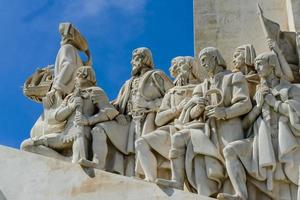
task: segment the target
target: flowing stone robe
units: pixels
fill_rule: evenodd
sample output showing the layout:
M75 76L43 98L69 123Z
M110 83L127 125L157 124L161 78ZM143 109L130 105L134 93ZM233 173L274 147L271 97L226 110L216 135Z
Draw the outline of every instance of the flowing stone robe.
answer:
M105 93L102 89L98 88L97 91L97 95L99 96L98 105L99 112L89 118L90 123L96 127L102 127L109 140L108 145L108 150L109 152L106 159L107 160L105 168L107 171L114 172L119 174L126 175L125 171L126 165L125 167L126 156L132 153L128 148L129 123L123 125L118 123L118 122L115 118L119 113L113 105L109 102L108 98Z
M212 125L212 120L208 119L204 122L200 120L196 120L189 122L189 126L191 127L198 123L198 128L188 128L190 135L190 140L188 143L185 163L187 179L193 191L197 189L197 182L201 181L201 190L197 193L209 196L218 192L221 188L226 175L223 153L222 151L224 147L233 141L239 140L244 138L244 133L240 117L250 111L252 106L248 90L247 82L244 76L240 72L235 73L225 70L214 76L215 85L208 79L206 79L194 89L194 96L203 96L210 89L217 88L223 92L224 100L220 107L226 107L226 118L224 119L215 120L215 125ZM199 179L195 168L196 164L204 170L205 174L201 174L201 178ZM186 109L184 116L189 117L192 109ZM189 121L187 118L185 121Z
M174 86L170 79L161 71L157 70L149 70L139 78L137 95L134 97L130 97L132 87L133 77L125 82L120 91L117 98L113 103L117 109L121 114L127 115L134 117L135 113L133 112L141 110L144 114L143 119L141 119L141 130L140 135L136 135L136 123L133 119L131 122L128 138L128 143L127 152L135 152L134 147L134 143L137 138L156 129L155 122L156 111L158 110L162 100L165 94L168 90ZM140 103L138 101L134 101L134 99L139 99L145 102L152 102L153 107L139 107L139 105L133 105L138 108L132 112L128 110L128 103L136 104ZM129 98L133 100L133 102L129 102Z
M56 57L54 72L54 78L52 87L60 90L66 95L70 94L74 90L75 84L75 80L77 69L83 65L82 61L76 48L70 44L63 44L60 49ZM59 123L57 123L54 118L54 111L59 107L62 102L62 99L55 98L54 105L50 108L44 108L44 112L42 114L38 119L31 130L30 134L31 138L34 137L38 137L54 131L52 130L55 129L55 131L62 131L64 127Z
M169 160L169 151L171 147L171 140L170 135L178 129L174 125L174 120L178 118L181 114L176 111L176 106L178 106L183 100L187 100L191 98L193 90L196 85L187 85L185 86L176 86L170 89L166 94L163 100L155 119L156 123L160 127L152 132L143 136L142 136L153 149L165 158Z
M251 129L249 129L250 134L249 138L231 143L226 147L233 150L238 157L247 172L247 181L255 185L260 191L269 196L270 199L296 199L299 174L300 158L300 88L281 79L280 83L272 89L272 93L278 101L280 101L288 107L288 111L285 115L278 112L271 108L265 103L259 116L258 116ZM268 166L273 174L274 188L272 191L268 191L266 186L267 172Z
M69 44L64 44L60 48L56 58L54 71L54 75L53 88L58 89L64 92L64 94L69 94L74 90L75 84L75 80L77 69L83 65L82 61L79 55L78 51L73 45Z
M74 96L74 93L67 95L64 100L61 104L53 113L54 117L53 121L56 121L57 124L61 124L61 127L63 127L63 130L59 132L54 129L52 131L48 129L48 134L42 137L48 138L47 146L53 149L57 150L72 149L72 144L75 139L80 136L83 136L89 140L91 140L91 126L83 126L79 129L74 122L75 120L76 110L70 110L69 105L73 100ZM94 115L99 111L100 114L104 114L100 112L107 112L107 107L102 107L97 108L92 101L90 95L93 90L102 91L102 89L97 87L90 87L81 91L80 97L81 97L83 101L82 106L82 115L87 116L85 117L90 117ZM58 115L66 115L62 112L70 112L70 114L65 120L61 121L58 117ZM116 114L118 113L115 109ZM68 140L65 139L68 138Z
M142 136L141 137L146 140L146 141L150 146L159 156L157 156L158 162L158 169L162 165L164 165L166 160L169 160L169 151L171 148L171 135L178 130L175 126L174 121L180 116L180 112L177 111L176 108L183 100L188 100L191 98L193 90L196 85L194 84L183 86L176 86L172 88L165 94L158 112L157 111L155 122L158 127L156 130ZM143 174L142 169L137 173ZM161 156L165 159L161 159L160 155Z

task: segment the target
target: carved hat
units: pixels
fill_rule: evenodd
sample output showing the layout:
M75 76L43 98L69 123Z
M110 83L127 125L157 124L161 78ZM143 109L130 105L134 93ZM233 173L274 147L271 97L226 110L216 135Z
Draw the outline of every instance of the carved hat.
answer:
M290 66L288 65L284 66L284 67L280 65L277 55L273 52L272 51L270 52L265 52L259 55L255 58L255 63L260 60L264 60L270 65L274 67L275 75L279 78L289 80L293 80L292 72Z
M76 28L70 23L60 23L59 26L59 31L62 37L61 45L68 44L70 44L77 48L79 51L83 51L86 55L88 59L86 60L88 61L84 62L84 65L91 65L92 63L92 61L89 49L88 44L86 40Z
M237 48L236 47L236 52L242 52L244 55L245 60L245 64L248 66L254 66L254 61L256 57L256 53L254 48L252 44L247 44L240 46Z
M132 56L137 55L137 54L142 56L142 63L150 68L154 68L154 65L151 51L149 51L151 50L145 47L139 47L141 48L137 48L133 50L132 55Z
M218 49L214 47L207 47L203 49L202 49L199 54L198 57L199 60L203 55L208 54L211 56L215 57L216 60L218 65L224 68L226 68L226 63L224 59L221 55Z

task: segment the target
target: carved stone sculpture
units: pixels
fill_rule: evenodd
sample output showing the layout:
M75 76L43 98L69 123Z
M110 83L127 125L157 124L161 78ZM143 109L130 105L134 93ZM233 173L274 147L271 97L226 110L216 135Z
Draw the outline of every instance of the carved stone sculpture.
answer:
M47 92L49 92L50 89L53 82L54 74L54 67L55 66L51 65L41 69L37 69L35 73L26 80L23 87L23 94L29 98L30 99L38 103L42 103L42 98L46 96Z
M299 34L295 32L291 32L281 31L279 24L265 17L262 10L258 4L258 11L259 17L266 39L278 45L271 50L278 56L279 62L282 65L290 65L282 70L288 70L290 71L285 71L284 75L286 80L296 83L300 82L300 67L299 69L300 64L299 60L300 56L300 38Z
M250 44L246 44L241 46L237 47L233 55L233 61L234 67L232 71L235 72L242 72L242 74L246 76L246 79L248 83L249 93L252 99L254 95L256 90L256 86L259 82L259 77L256 72L254 68L254 60L256 56L256 53L254 47Z
M296 199L297 186L298 184L300 158L299 141L299 95L300 89L294 85L291 84L283 78L284 74L283 66L280 65L277 55L272 52L267 52L258 56L255 60L255 66L261 80L255 95L256 105L246 117L249 130L249 138L231 143L224 149L227 171L236 193L234 195L224 194L219 194L217 199ZM246 178L248 184L253 184L256 189L247 191Z
M72 155L72 162L75 163L79 162L80 163L88 160L88 154L89 144L91 140L91 127L88 119L93 116L98 112L100 113L104 108L95 101L95 91L101 91L101 88L95 87L96 83L96 78L93 69L89 66L83 66L78 69L77 75L75 81L76 84L75 91L64 98L64 100L58 108L53 113L53 119L59 127L63 127L63 130L59 132L54 129L49 133L26 141L32 145L27 145L27 150L32 152L64 160L68 160L68 156ZM115 110L115 116L119 113ZM106 100L109 105L109 102L107 98ZM86 119L86 122L82 119ZM70 154L71 150L73 154Z
M169 151L171 147L171 134L177 131L176 127L174 125L174 120L179 117L182 110L185 105L189 100L192 94L195 85L194 83L200 82L193 73L193 68L195 67L193 58L186 56L180 56L174 58L171 63L170 72L175 79L174 81L175 87L171 88L165 95L162 101L162 103L157 113L155 120L156 124L159 128L154 131L147 134L143 135L135 142L136 148L137 158L140 162L145 176L145 181L155 182L157 177L157 173L159 167L164 164L164 161L169 161Z
M61 23L59 26L59 31L62 37L61 42L61 46L57 55L53 72L54 76L52 79L52 85L51 89L44 97L37 93L38 99L42 99L44 107L44 111L38 119L32 128L30 133L30 137L33 138L39 137L50 133L63 131L64 127L59 125L60 123L56 124L56 122L53 118L53 113L60 105L65 97L73 91L75 87L75 80L77 69L83 65L83 63L79 55L79 51L85 51L89 58L86 63L89 64L90 62L90 54L88 48L87 42L79 32L72 24L68 23ZM31 146L31 142L30 139L24 141L21 145L21 150L28 150L28 145ZM25 82L24 93L26 93L27 86Z
M184 127L186 127L172 135L171 142L172 147L170 151L170 155L172 171L172 180L170 181L160 179L156 182L160 184L182 189L184 181L185 173L186 173L190 186L200 194L208 196L212 195L218 192L222 185L225 175L223 164L223 160L222 149L230 142L243 138L244 133L242 127L240 116L247 113L251 108L251 103L248 91L247 83L244 77L241 73L233 73L226 70L226 65L217 48L209 47L202 50L199 55L199 61L201 66L206 70L210 77L206 79L194 89L192 98L183 111L182 115L186 117L181 120Z
M131 62L132 66L132 78L125 82L121 89L117 98L113 103L120 113L129 116L130 128L128 138L127 151L134 155L134 143L139 137L156 129L155 122L154 124L156 113L166 92L173 87L172 81L161 71L155 70L151 51L148 48L142 47L135 49L132 53L132 58Z
M96 85L96 75L91 65L92 61L87 42L77 29L71 23L62 23L58 26L61 37L61 45L56 57L55 64L38 70L25 81L23 89L24 95L38 103L42 103L44 111L31 129L30 138L22 142L21 149L46 156L79 164L84 168L95 168L127 176L143 177L148 182L154 182L159 185L183 190L185 188L191 192L221 200L258 200L280 199L295 200L300 198L300 86L293 83L300 83L300 33L281 31L279 24L265 17L261 8L258 5L258 14L269 51L257 56L253 45L245 44L236 48L233 54L233 70L229 71L223 58L218 49L214 47L207 47L200 51L197 62L190 56L178 56L171 60L170 74L174 79L173 83L163 71L155 69L150 49L143 47L133 50L131 62L131 78L124 83L116 99L110 102L104 91ZM222 21L226 22L219 35L229 37L226 45L236 44L231 39L239 35L228 25L235 14L243 15L242 19L249 19L249 15L239 11L232 14L208 16L207 21L212 31L215 25ZM217 7L209 3L208 10L198 16L214 12ZM79 52L84 52L88 58L84 63L80 56ZM287 1L288 10L296 4ZM294 23L294 18L289 14L289 23ZM257 36L248 38L252 44ZM199 8L199 2L195 1L195 8ZM201 1L201 8L207 5ZM223 48L222 43L218 44L218 48ZM200 83L200 79L205 77L204 81ZM241 42L243 37L237 37ZM259 50L261 45L256 44Z

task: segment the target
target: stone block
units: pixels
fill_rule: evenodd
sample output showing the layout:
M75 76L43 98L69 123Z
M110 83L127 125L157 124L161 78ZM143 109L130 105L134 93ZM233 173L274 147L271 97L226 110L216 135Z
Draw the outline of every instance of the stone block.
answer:
M103 199L116 200L120 199L125 200L150 200L154 199L158 200L167 199L191 199L208 200L212 198L203 197L187 192L166 188L161 188L154 184L145 182L137 179L118 175L98 170L89 170L81 168L79 165L61 161L31 153L21 151L0 145L0 200L72 200L86 200Z

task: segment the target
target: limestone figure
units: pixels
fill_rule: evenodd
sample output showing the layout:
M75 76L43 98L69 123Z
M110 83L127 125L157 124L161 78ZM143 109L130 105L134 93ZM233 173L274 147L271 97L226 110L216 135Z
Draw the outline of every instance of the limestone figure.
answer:
M127 148L127 152L131 152L133 156L135 151L134 147L134 143L139 137L156 129L155 123L154 123L157 110L159 109L162 100L166 92L173 87L172 81L161 71L154 69L152 54L149 48L141 47L132 51L132 58L131 62L132 66L132 77L124 83L117 97L113 102L113 103L119 112L129 117L130 127ZM139 166L137 165L137 171Z
M290 66L282 66L279 61L277 55L273 52L265 52L256 57L255 62L255 67L260 77L260 84L258 85L255 97L256 105L246 116L245 127L249 127L249 136L245 139L233 142L227 145L223 151L225 158L227 171L235 191L234 195L222 193L218 195L218 199L240 199L244 200L253 199L296 199L299 173L299 159L300 155L299 144L299 104L300 90L298 86L292 84L285 79L286 75L283 69ZM255 190L249 188L250 184L254 185Z
M241 46L237 47L233 55L233 61L234 67L232 71L235 72L242 72L242 74L246 76L246 79L248 83L249 93L252 99L254 95L256 90L256 86L259 82L259 76L258 76L254 67L254 60L256 56L256 53L254 47L250 44L246 44Z
M66 96L64 100L58 108L53 113L55 122L64 124L64 130L59 132L55 131L39 137L31 139L31 145L27 146L27 150L36 153L64 160L68 160L68 156L72 156L72 162L75 163L85 164L88 160L90 156L88 155L90 145L92 138L91 136L92 120L101 115L109 116L113 118L118 115L118 111L111 105L102 89L96 86L96 76L91 66L83 66L77 69L77 75L75 79L75 88L74 92ZM101 99L101 103L98 101L99 93L102 93L103 97L106 97Z
M285 79L292 82L296 83L300 82L300 67L299 69L300 64L299 60L300 54L300 38L299 33L295 32L291 32L281 31L279 24L265 17L262 8L258 5L258 12L263 31L267 41L269 47L274 47L271 49L277 56L280 64L284 66L289 65L288 69L283 67ZM276 45L270 45L269 42L276 43Z
M188 182L192 189L202 195L209 196L215 195L221 188L226 175L222 150L230 142L244 138L244 134L240 117L250 111L252 106L250 99L246 80L242 73L233 73L227 70L225 62L217 48L212 47L208 47L201 50L198 57L200 65L205 69L209 76L204 82L197 85L193 92L193 96L188 104L187 108L183 111L182 115L185 116L181 121L186 128L179 131L172 135L171 140L171 149L169 155L171 160L172 174L172 180L157 179L157 183L163 185L169 186L182 189L186 173Z
M146 181L155 182L158 175L158 168L162 166L166 161L169 163L169 159L168 155L171 147L171 134L177 131L174 122L175 119L179 118L181 111L190 98L195 85L199 80L193 72L193 68L196 67L193 58L188 56L179 56L172 59L170 70L171 75L175 78L174 82L175 86L168 91L163 98L162 103L156 115L155 123L158 128L156 130L142 136L135 142L136 148L137 158L140 162L144 173Z
M72 24L68 23L61 23L59 26L59 31L61 35L61 46L56 57L54 69L50 72L54 74L49 81L46 81L46 87L48 90L50 88L50 91L41 94L39 90L33 90L37 93L36 95L32 94L29 96L38 96L38 100L42 102L44 107L44 111L38 119L32 128L30 134L30 138L37 138L46 134L56 132L60 132L64 130L65 124L57 122L54 118L54 114L53 114L63 101L63 99L73 91L75 87L75 80L77 69L83 65L82 61L79 54L79 51L83 51L87 54L88 58L86 64L90 64L91 62L90 54L87 43L83 36L80 33ZM27 147L32 145L32 141L29 139L22 142L21 147L22 150L28 150ZM26 93L27 86L25 82L24 93ZM34 77L40 77L39 75ZM35 88L39 86L33 86Z

